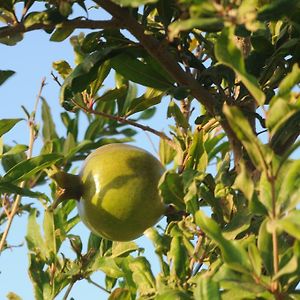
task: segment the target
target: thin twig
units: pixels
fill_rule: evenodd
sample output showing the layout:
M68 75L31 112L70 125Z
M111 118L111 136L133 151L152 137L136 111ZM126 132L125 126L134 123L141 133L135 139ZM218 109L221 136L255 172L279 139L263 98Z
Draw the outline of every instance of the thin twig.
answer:
M94 109L85 107L78 103L73 100L73 103L79 108L89 114L92 114L101 116L108 119L116 121L123 124L127 124L138 128L144 130L142 131L147 131L152 133L165 140L166 140L171 147L175 148L175 145L171 138L168 137L164 132L158 131L148 126L143 125L134 121L130 119L124 118L125 117L111 115L103 112L92 110Z
M15 34L28 32L41 29L46 30L52 30L59 26L59 28L78 29L115 29L120 27L118 21L116 20L105 21L93 20L73 19L69 20L59 23L48 24L40 23L36 23L32 25L27 27L22 23L15 23L17 24L1 27L0 28L0 38L2 38L15 35Z
M33 145L36 137L35 130L35 116L38 105L39 100L41 96L42 91L45 85L45 78L43 78L40 87L35 103L34 110L31 117L28 121L30 130L30 135L28 148L27 159L29 159L32 157ZM9 215L8 216L7 224L0 241L0 254L2 251L4 246L10 229L12 224L12 222L19 208L22 196L18 194L16 197L12 207L12 209ZM20 188L24 188L26 182L24 181L20 183Z
M232 148L234 155L236 164L237 166L242 155L242 145L221 111L218 111L219 101L192 76L184 71L174 57L169 49L168 40L160 41L153 37L153 35L147 34L146 35L144 26L137 21L127 10L108 0L92 0L112 15L115 20L119 21L122 27L127 29L140 43L149 54L158 61L165 70L180 86L184 86L190 90L190 94L201 103L212 116L221 116L218 121L226 133Z
M67 289L65 294L64 295L62 300L67 300L68 297L76 281L73 280L69 285Z
M91 284L92 284L100 289L105 292L109 294L111 294L111 292L100 285L92 280L91 278L86 278L87 281Z

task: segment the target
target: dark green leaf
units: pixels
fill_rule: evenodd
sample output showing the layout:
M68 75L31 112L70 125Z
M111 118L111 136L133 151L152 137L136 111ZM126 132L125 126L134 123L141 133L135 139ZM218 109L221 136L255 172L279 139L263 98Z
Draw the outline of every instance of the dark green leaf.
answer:
M137 112L144 111L148 108L158 104L160 103L162 98L164 94L163 92L156 90L152 88L148 88L147 90L142 96L132 100L129 106L128 110L130 110L126 113L126 117L133 114Z
M0 137L6 133L14 127L18 122L22 120L23 119L17 118L19 119L1 119L0 122Z
M0 85L1 85L10 77L15 74L15 72L10 70L0 70Z
M181 20L173 22L169 27L169 35L171 40L178 36L179 32L184 31L188 31L192 30L196 28L202 31L212 32L216 32L221 31L224 26L222 19L215 17L211 17L213 18L190 18L186 20Z
M102 63L116 55L121 51L120 49L110 48L105 48L94 52L88 56L84 58L84 60L78 65L76 67L70 75L66 79L62 86L60 94L60 98L61 104L64 104L65 100L68 100L73 97L74 94L81 92L87 88L88 84L95 80L98 74L98 70Z
M145 86L150 87L164 91L172 87L172 83L170 82L153 68L150 65L146 64L130 55L125 53L116 56L111 60L111 64L114 69L119 73L129 80Z
M32 198L43 199L48 200L48 197L44 194L39 192L35 192L27 188L22 188L9 182L0 183L0 193L17 194L28 197Z
M16 165L13 167L1 178L0 183L13 182L17 182L25 180L30 178L35 174L40 171L52 165L61 159L62 159L62 156L57 154L44 154L46 155L41 155L21 162Z
M70 28L58 27L52 35L51 34L50 41L59 42L63 41L67 38L73 33L74 29L75 28Z

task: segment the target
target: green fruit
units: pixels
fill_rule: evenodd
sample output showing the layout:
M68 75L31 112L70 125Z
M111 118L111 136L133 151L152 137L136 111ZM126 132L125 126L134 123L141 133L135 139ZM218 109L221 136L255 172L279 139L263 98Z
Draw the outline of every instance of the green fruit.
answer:
M77 204L79 213L82 220L91 231L107 239L119 241L126 241L134 239L142 235L145 230L153 225L160 219L164 212L164 205L161 200L158 191L158 182L163 172L163 168L160 162L150 154L144 150L133 146L122 144L111 144L99 148L87 157L80 173L82 185L82 196Z

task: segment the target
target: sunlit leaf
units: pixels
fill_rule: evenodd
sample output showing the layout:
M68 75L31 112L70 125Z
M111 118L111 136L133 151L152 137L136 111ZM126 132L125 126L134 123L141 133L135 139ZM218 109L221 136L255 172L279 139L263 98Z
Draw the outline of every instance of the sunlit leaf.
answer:
M0 122L0 136L4 135L6 133L12 129L16 124L22 120L22 119L17 118L19 119L1 119Z
M62 159L62 156L57 154L44 154L46 155L41 155L21 162L16 165L13 167L1 178L0 183L13 182L17 182L31 178L33 175L42 170L54 164L61 159Z

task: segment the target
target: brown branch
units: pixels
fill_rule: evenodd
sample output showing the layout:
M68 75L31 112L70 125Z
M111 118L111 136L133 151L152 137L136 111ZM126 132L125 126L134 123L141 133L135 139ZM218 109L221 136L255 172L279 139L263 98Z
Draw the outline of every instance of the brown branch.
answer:
M96 20L92 20L72 19L74 20L69 20L59 23L47 24L41 23L37 23L27 27L23 23L19 23L10 26L0 27L0 39L8 36L12 36L18 33L24 33L36 30L41 30L39 29L48 30L55 29L58 25L60 28L79 29L111 29L120 28L118 20L100 21Z
M143 125L132 120L119 116L117 116L98 111L96 111L90 108L85 107L78 103L73 100L73 103L79 108L89 114L92 114L101 116L108 119L116 121L123 124L127 124L132 126L144 130L142 131L147 131L152 133L161 138L167 141L169 145L175 149L176 147L174 143L171 138L168 137L164 132L158 131L149 126Z
M206 89L201 86L197 80L183 70L170 52L165 41L163 42L156 39L152 36L145 33L144 27L133 18L129 13L127 9L123 8L108 0L94 0L98 5L112 15L114 19L119 21L120 25L128 30L131 34L137 38L146 51L161 64L161 65L178 84L187 88L190 90L190 94L201 103L212 116L219 116L219 121L227 135L231 145L235 157L235 161L239 162L242 155L242 146L224 116L216 109L219 105L218 101Z

